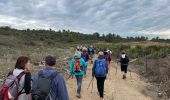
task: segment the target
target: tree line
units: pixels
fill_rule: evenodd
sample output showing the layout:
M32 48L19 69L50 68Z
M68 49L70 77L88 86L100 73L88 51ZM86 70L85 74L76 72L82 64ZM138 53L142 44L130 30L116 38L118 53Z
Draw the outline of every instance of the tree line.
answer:
M20 30L12 28L8 26L4 26L0 27L0 33L3 35L15 35L19 37L21 37L28 36L30 40L31 39L36 39L42 41L47 41L49 42L50 40L56 42L89 42L101 41L113 43L111 42L121 42L138 41L145 41L149 40L148 37L142 36L132 37L128 37L124 38L117 34L112 33L106 34L99 35L101 34L97 32L96 32L92 34L84 34L79 32L75 32L68 30L61 30L55 31L51 29L46 30L44 29L30 29ZM161 39L158 37L154 38L152 38L151 41L162 42L170 42L170 39Z

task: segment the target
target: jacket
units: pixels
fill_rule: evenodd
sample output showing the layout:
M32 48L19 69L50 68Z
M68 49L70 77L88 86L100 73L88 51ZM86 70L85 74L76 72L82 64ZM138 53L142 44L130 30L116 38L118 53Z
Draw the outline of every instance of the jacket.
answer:
M128 65L129 61L128 55L127 57L126 55L125 58L122 58L121 56L120 61L121 65Z
M96 65L97 60L101 60L105 60L106 74L108 73L108 65L104 57L105 56L100 56L97 58L99 59L95 60L92 70L92 77L96 76L95 75L95 71Z
M52 99L53 100L69 100L69 98L66 86L64 79L60 73L59 72L53 80L51 86L51 90L50 95ZM45 77L48 77L54 72L56 71L54 69L50 67L45 67L47 68L43 69L43 73ZM37 83L39 78L38 73L40 72L38 72L33 79L33 83L32 87L34 90Z
M81 66L82 64L83 69L86 68L87 68L87 64L81 56L76 56L73 58L72 59L70 62L70 74L73 75L84 75L84 70L82 70L79 72L74 72L73 68L74 70L74 63L75 59L79 59L80 61Z
M19 95L18 100L27 100L27 95L30 93L31 89L31 73L29 72L27 73L21 77L20 81L19 82L19 91L23 90L22 91L22 93L23 94ZM16 69L18 68L14 69L12 73L14 76L18 76L18 75L25 70L21 69Z

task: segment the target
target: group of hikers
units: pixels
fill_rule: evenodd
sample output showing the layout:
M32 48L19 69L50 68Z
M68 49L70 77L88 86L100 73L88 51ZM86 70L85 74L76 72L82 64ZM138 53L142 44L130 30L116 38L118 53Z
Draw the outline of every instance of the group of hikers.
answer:
M31 62L30 58L29 58L25 56L21 56L17 59L16 64L14 70L10 71L5 80L3 84L0 88L0 100L69 100L69 97L65 81L63 77L60 73L55 70L56 63L56 59L54 56L48 55L44 60L44 68L36 73L33 78L31 75L31 68L32 70ZM77 83L77 98L81 98L82 97L81 90L83 79L87 74L88 61L91 60L90 64L93 64L92 71L92 81L95 77L97 81L97 87L99 95L100 100L104 100L104 83L108 73L109 69L109 65L111 61L111 56L112 52L108 49L99 50L97 54L98 57L95 60L94 57L95 53L97 52L95 47L93 46L88 47L84 46L77 46L75 50L75 53L73 57L70 62L70 75L74 75L76 79ZM126 76L129 59L125 52L122 52L122 54L119 60L121 64L122 78L126 80Z

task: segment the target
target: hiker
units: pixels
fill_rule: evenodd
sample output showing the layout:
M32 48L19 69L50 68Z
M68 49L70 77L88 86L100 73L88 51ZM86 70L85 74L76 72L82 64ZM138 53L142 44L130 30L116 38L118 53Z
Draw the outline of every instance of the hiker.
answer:
M75 51L80 51L80 46L77 46Z
M111 61L111 55L112 53L108 48L103 50L104 56L104 57L109 65Z
M106 58L107 53L108 55L107 50L105 47L103 50L104 57L106 60Z
M80 47L80 51L82 52L83 48L82 44Z
M77 51L76 53L75 51L75 54L70 63L70 75L75 75L77 82L77 97L80 98L81 98L81 89L82 81L84 73L84 69L87 68L87 64L81 56L81 52Z
M1 96L0 94L0 100L26 100L30 98L29 96L31 89L31 73L28 71L31 70L31 66L32 67L30 63L30 59L28 57L24 56L20 56L17 60L15 67L15 69L9 72L4 82L4 83L1 88L2 90L0 92Z
M91 60L91 63L93 63L93 56L95 52L94 53L94 49L92 45L88 48L88 52Z
M54 68L56 64L56 58L52 56L51 57L50 55L45 58L45 68L42 70L41 70L37 73L36 74L34 78L33 77L32 94L32 100L69 100L68 94L65 82L63 77L60 73L55 70L54 69Z
M122 52L122 54L119 61L121 65L121 69L122 75L123 76L122 79L126 79L127 70L129 59L125 52Z
M107 55L107 60L110 65L111 59L112 52L108 49L107 48L108 57Z
M87 63L89 59L89 55L87 51L87 49L88 48L84 47L82 52L81 55L82 59L83 58L86 63ZM87 69L87 67L85 67L84 70L84 75L86 75Z
M101 100L105 99L104 98L104 84L106 77L108 73L108 66L107 62L104 57L104 55L102 51L101 50L98 54L98 58L99 59L95 60L92 70L92 76L93 78L96 77L97 83L97 87L100 97Z
M93 46L94 52L95 55L97 51L95 46Z

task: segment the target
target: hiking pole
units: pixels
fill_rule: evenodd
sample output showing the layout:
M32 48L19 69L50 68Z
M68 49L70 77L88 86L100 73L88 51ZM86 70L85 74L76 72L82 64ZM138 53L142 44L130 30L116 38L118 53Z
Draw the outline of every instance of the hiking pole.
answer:
M69 80L71 77L73 80L73 75L69 75L69 77L65 80Z
M92 85L91 94L93 90L93 80L92 82Z
M90 86L93 81L94 77L93 77L88 86L87 90L88 90Z
M117 60L116 72L115 74L117 75L117 72L118 62Z
M132 78L131 69L130 71L129 69L130 75L131 80Z

